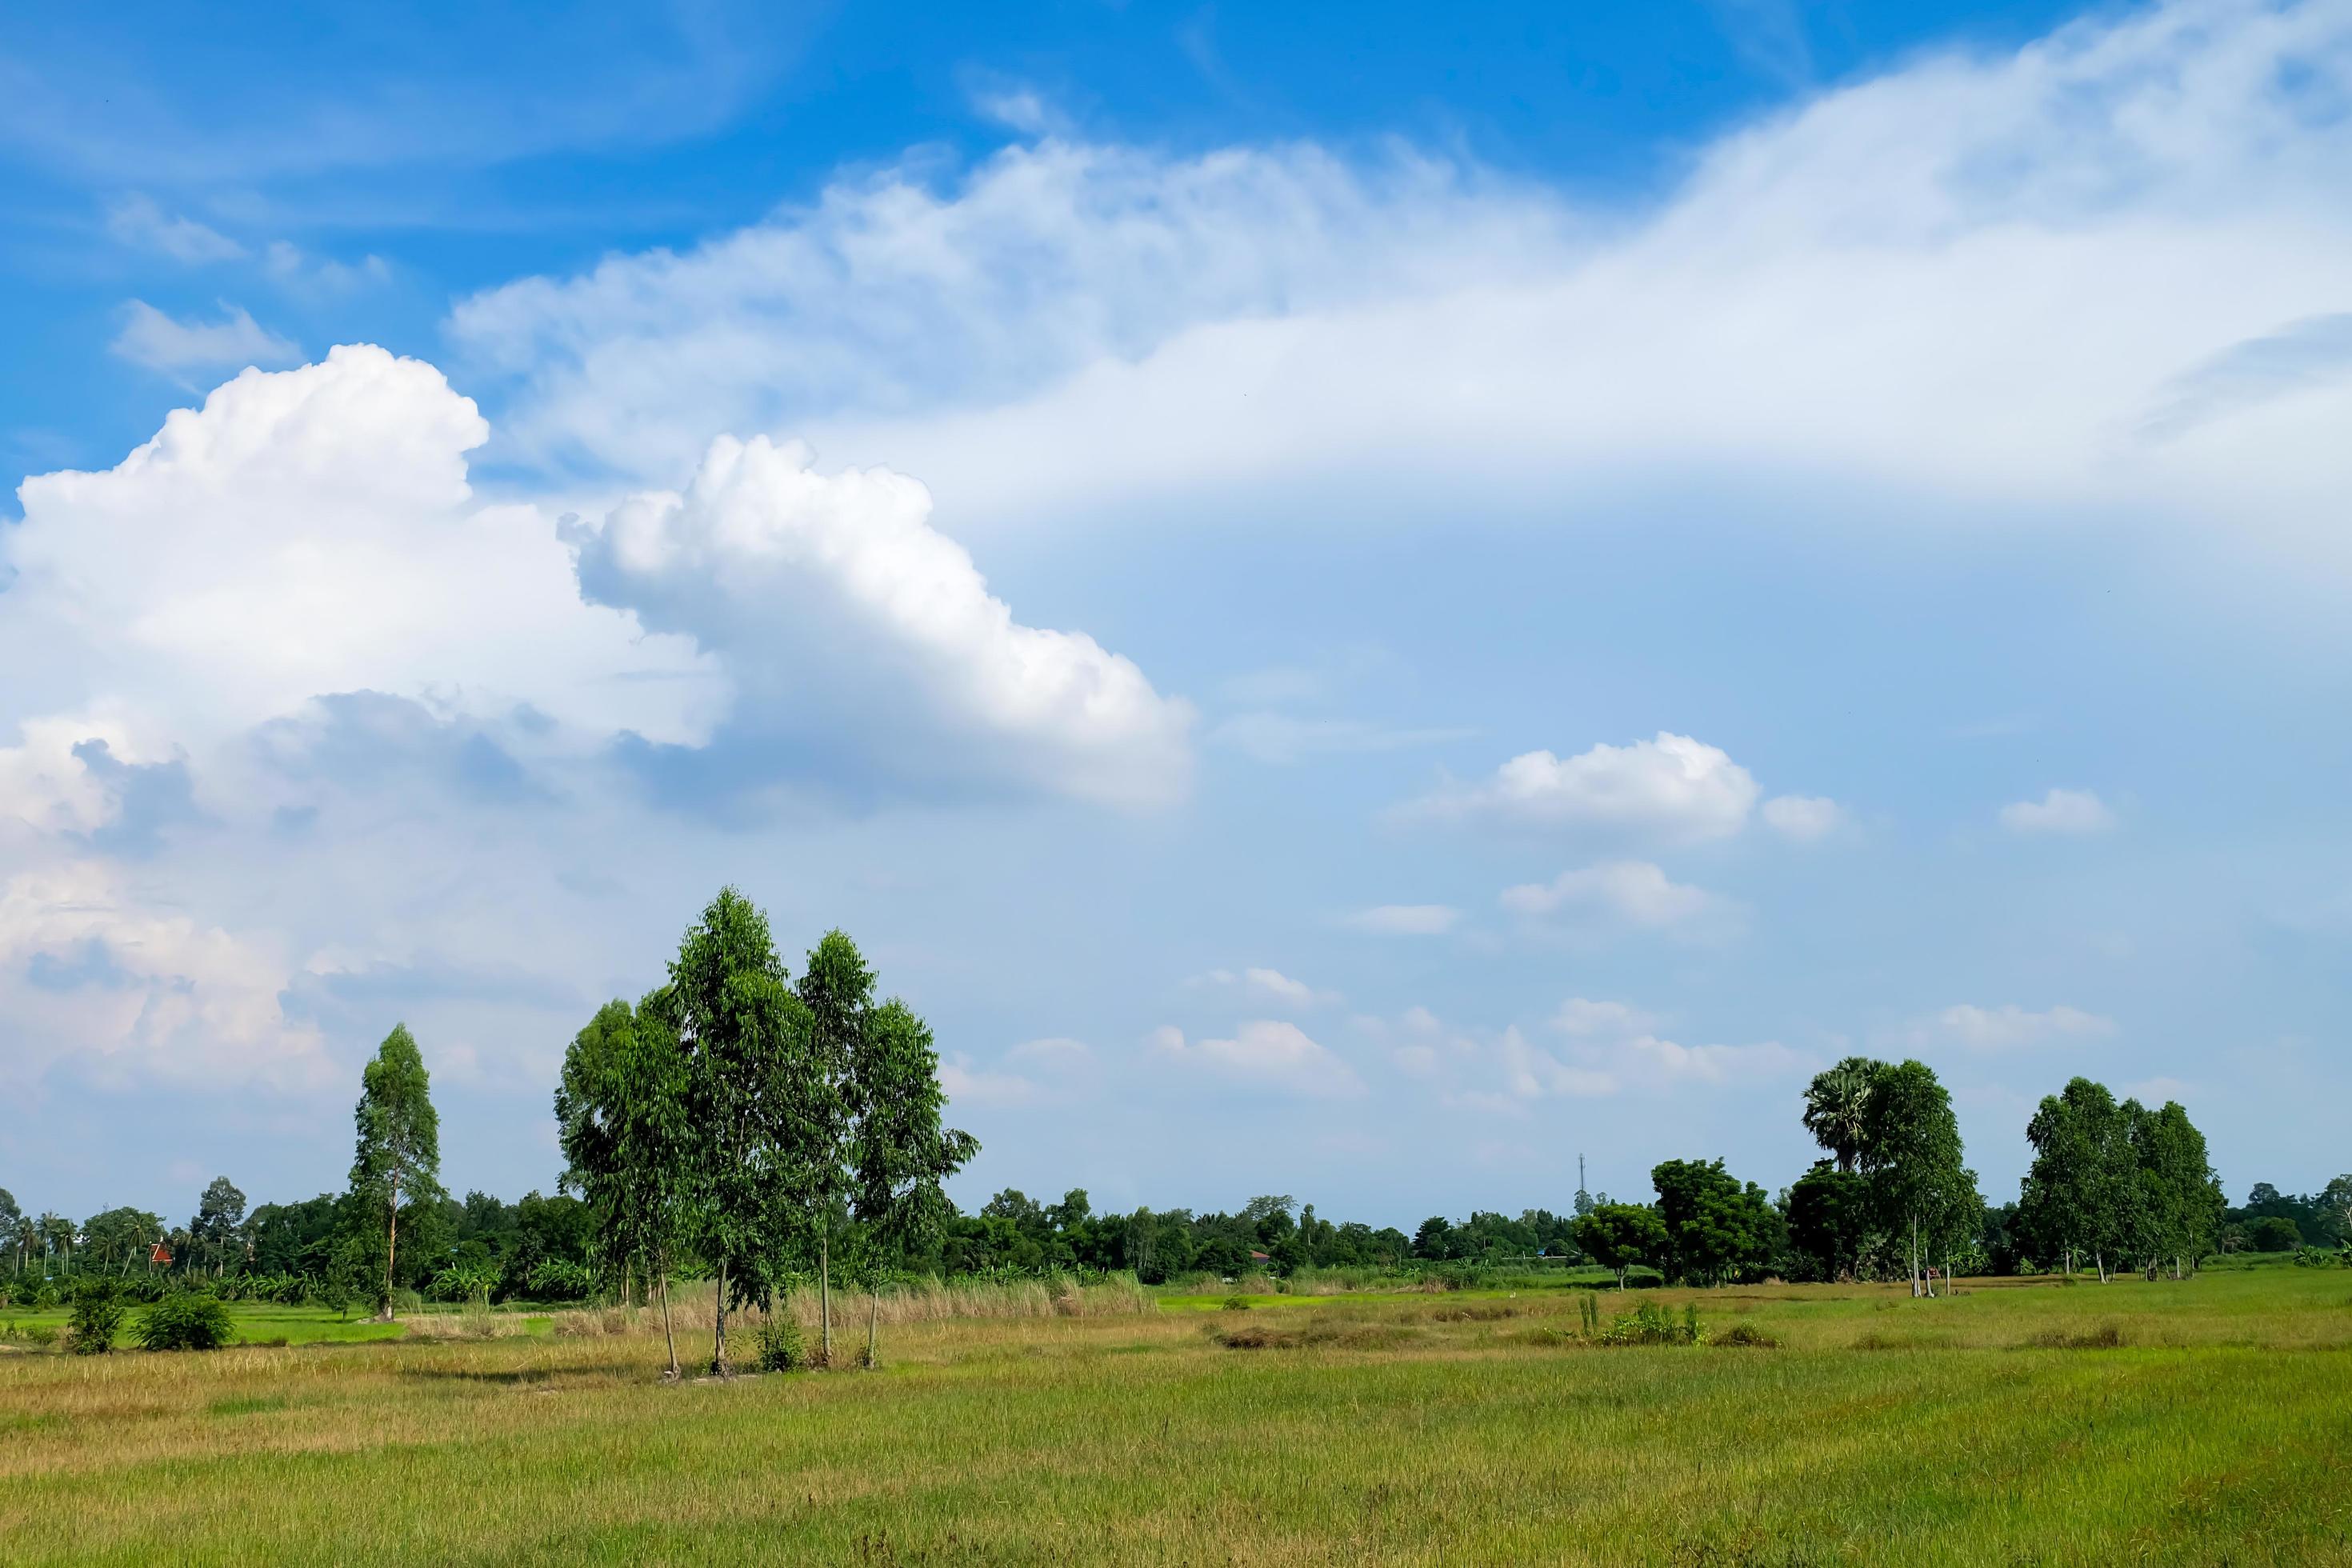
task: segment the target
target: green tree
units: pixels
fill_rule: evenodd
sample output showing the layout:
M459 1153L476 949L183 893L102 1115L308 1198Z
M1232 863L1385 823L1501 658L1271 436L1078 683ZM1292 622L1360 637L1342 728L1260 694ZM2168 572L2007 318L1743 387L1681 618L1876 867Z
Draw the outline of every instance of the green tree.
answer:
M1886 1065L1871 1058L1849 1056L1814 1077L1805 1091L1801 1122L1821 1146L1833 1156L1838 1173L1855 1172L1862 1158L1869 1126L1869 1101L1872 1089Z
M1780 1221L1762 1188L1733 1178L1720 1161L1666 1161L1653 1169L1653 1181L1659 1196L1656 1212L1667 1238L1664 1268L1669 1276L1689 1284L1714 1285L1746 1278L1768 1268L1782 1238Z
M791 1189L798 1198L789 1223L814 1246L818 1267L821 1330L818 1363L830 1366L833 1361L830 1280L833 1229L837 1212L848 1198L851 1130L856 1109L853 1068L866 1052L875 977L850 937L837 929L827 931L810 953L796 993L807 1022L775 1100L772 1135L781 1156L796 1176Z
M696 1188L696 1140L688 1118L689 1065L657 997L635 1009L621 1000L606 1005L569 1048L557 1092L558 1127L567 1162L565 1183L580 1190L601 1225L602 1248L609 1258L642 1259L659 1291L671 1379L680 1376L669 1290L672 1262Z
M195 1248L218 1274L233 1251L246 1216L247 1198L226 1176L217 1176L208 1185L200 1199L197 1214L188 1224L188 1232Z
M719 1271L712 1365L722 1375L729 1370L725 1321L730 1308L772 1299L772 1273L782 1251L777 1219L797 1195L794 1184L804 1174L781 1162L773 1133L780 1114L772 1098L788 1084L808 1033L805 1009L791 989L765 915L732 887L722 889L685 935L667 985L647 996L639 1012L677 1040L686 1060L687 1122L695 1132L695 1239L704 1258Z
M1577 1244L1586 1255L1615 1274L1620 1290L1625 1288L1629 1269L1635 1265L1656 1267L1666 1258L1669 1243L1666 1230L1656 1214L1643 1205L1603 1203L1578 1219L1575 1231Z
M1858 1173L1835 1169L1831 1161L1821 1161L1789 1188L1783 1205L1790 1247L1796 1264L1791 1276L1830 1281L1861 1278L1864 1255L1877 1233L1877 1219L1869 1179Z
M2352 1173L2338 1175L2328 1183L2320 1194L2320 1205L2339 1246L2352 1246Z
M164 1239L165 1228L162 1216L125 1205L93 1215L80 1228L80 1243L86 1254L95 1258L100 1268L118 1273L130 1273L148 1265L154 1246Z
M2056 1096L2046 1096L2028 1125L2027 1137L2036 1154L2021 1188L2020 1221L2045 1262L2061 1260L2071 1276L2081 1255L2089 1254L2103 1282L2117 1244L2131 1229L2129 1209L2137 1185L2137 1163L2131 1152L2126 1121L2105 1086L2077 1076Z
M439 1160L437 1115L429 1097L429 1078L414 1037L403 1023L394 1026L362 1073L362 1092L355 1110L356 1145L349 1185L357 1209L381 1216L384 1226L383 1313L388 1321L394 1316L399 1222L404 1195L413 1211L423 1205L437 1205L446 1196L438 1181Z
M0 1187L0 1253L14 1252L16 1272L23 1272L27 1258L30 1226L12 1194Z
M1948 1092L1926 1064L1909 1059L1881 1070L1868 1096L1861 1164L1885 1224L1904 1243L1914 1296L1931 1294L1926 1273L1934 1257L1949 1254L1979 1226L1982 1209L1972 1173L1964 1168L1962 1143Z
M942 1184L979 1152L972 1135L941 1125L947 1098L939 1079L937 1050L929 1026L895 996L876 1008L865 1021L849 1064L853 1210L879 1259L905 1260L932 1246L953 1211ZM1084 1191L1073 1190L1056 1211L1061 1229L1084 1225L1091 1210ZM870 1297L866 1364L876 1365L878 1296Z

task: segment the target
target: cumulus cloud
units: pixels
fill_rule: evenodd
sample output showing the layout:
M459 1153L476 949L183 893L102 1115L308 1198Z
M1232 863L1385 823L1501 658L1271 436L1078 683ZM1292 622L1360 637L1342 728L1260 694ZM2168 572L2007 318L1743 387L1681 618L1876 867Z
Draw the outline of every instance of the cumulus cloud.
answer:
M741 691L738 724L770 733L813 722L908 774L951 776L981 771L1049 791L1121 805L1153 806L1181 795L1189 784L1191 705L1159 694L1137 667L1082 633L1026 626L991 592L967 550L930 526L931 497L919 482L884 468L818 473L804 446L719 439L683 493L641 493L612 510L599 526L572 530L583 588L599 602L629 609L651 628L685 635L724 662Z
M1647 1012L1619 1001L1599 1001L1572 996L1562 1003L1549 1022L1549 1026L1559 1033L1579 1038L1598 1037L1622 1037L1649 1032L1656 1026L1656 1019Z
M1461 911L1449 906L1430 904L1401 905L1391 904L1368 908L1345 916L1341 923L1358 931L1384 935L1442 935L1451 931L1459 921Z
M244 308L224 305L224 315L215 321L176 319L141 300L132 300L125 306L123 324L109 346L111 353L134 363L172 374L198 371L212 372L239 366L272 366L290 363L300 359L299 351L290 342L261 327Z
M2029 1010L2013 1004L1990 1008L1961 1003L1913 1024L1910 1037L1918 1045L1954 1044L1975 1050L1998 1051L2067 1041L2105 1038L2116 1031L2114 1019L2061 1004L2042 1011Z
M166 420L159 434L111 469L32 477L18 489L24 521L0 538L0 566L15 574L0 624L0 655L28 676L7 692L23 743L0 754L0 781L40 773L61 802L76 789L58 777L57 747L100 738L119 762L162 763L184 747L201 773L211 749L331 693L373 691L429 703L437 714L505 715L525 702L557 724L597 737L625 730L683 742L702 738L724 688L684 639L647 635L628 614L582 603L570 556L550 519L532 507L474 503L464 455L488 434L480 415L430 366L370 348L339 348L321 363L282 374L249 370Z
M1500 900L1504 908L1518 914L1538 916L1566 910L1589 912L1612 921L1653 929L1681 925L1721 910L1721 900L1703 889L1672 882L1659 866L1649 862L1621 860L1565 871L1549 883L1519 885L1504 890Z
M1366 1093L1365 1085L1351 1066L1288 1021L1262 1020L1241 1024L1234 1037L1188 1041L1181 1030L1166 1026L1154 1033L1151 1050L1160 1059L1198 1068L1234 1084L1278 1090L1305 1098L1331 1099L1352 1098Z
M2315 535L2352 475L2352 450L2331 437L2352 410L2352 374L2305 365L2185 427L2168 415L2205 367L2341 310L2339 193L2352 153L2311 110L2352 91L2352 26L2335 5L2182 0L2077 23L2013 54L1934 54L1829 92L1706 147L1678 190L1635 218L1587 216L1558 195L1457 161L1352 162L1316 147L1226 148L1188 158L1059 139L1013 148L945 181L916 164L836 184L817 200L688 251L614 258L580 276L515 283L465 302L451 321L458 343L519 381L527 445L662 472L708 428L803 428L845 459L903 462L989 520L1091 515L1120 498L1297 475L1524 485L1715 465L1973 500L2137 503L2143 517ZM1887 516L1983 515L1976 507L1890 509Z
M1655 738L1622 746L1601 743L1564 760L1547 750L1523 753L1503 763L1491 779L1480 784L1441 791L1422 802L1417 811L1436 816L1481 818L1517 825L1638 832L1679 841L1717 838L1736 833L1744 826L1759 793L1753 776L1721 750L1686 736L1662 731Z
M2116 817L2108 806L2092 791L2053 787L2039 801L2019 801L2003 806L1999 813L2000 823L2010 831L2021 834L2089 835L2104 832L2115 826Z
M1835 801L1824 797L1782 795L1765 801L1759 812L1766 824L1784 837L1800 843L1820 840L1834 831L1843 820L1843 812Z

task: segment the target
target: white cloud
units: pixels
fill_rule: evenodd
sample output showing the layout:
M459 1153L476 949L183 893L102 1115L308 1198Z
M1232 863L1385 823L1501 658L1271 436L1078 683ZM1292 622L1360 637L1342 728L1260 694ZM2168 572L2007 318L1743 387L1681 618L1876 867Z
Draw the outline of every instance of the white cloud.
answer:
M2168 1102L2185 1103L2199 1092L2201 1086L2170 1076L2160 1076L2124 1086L2125 1096L2150 1107L2160 1107Z
M1680 841L1722 837L1742 828L1759 793L1754 778L1719 748L1663 731L1655 739L1618 746L1601 743L1565 760L1546 750L1525 753L1507 761L1484 784L1443 791L1421 803L1418 810L1433 816L1482 817L1520 825L1635 831Z
M1044 1097L1044 1091L1034 1080L1019 1074L977 1068L967 1054L954 1053L942 1060L940 1067L940 1083L950 1102L954 1105L1001 1108L1034 1104Z
M180 262L196 265L238 258L246 255L245 246L185 216L167 215L151 197L134 193L111 205L107 213L107 230L120 242L162 254Z
M2002 806L1998 816L2002 826L2014 833L2089 835L2106 831L2116 825L2114 814L2095 794L2091 791L2053 787L2041 801L2021 801Z
M24 871L0 885L0 1016L6 1019L12 1046L0 1056L0 1077L26 1087L60 1061L105 1088L154 1080L194 1089L257 1082L288 1089L316 1089L332 1070L315 1027L288 1019L279 1004L291 969L268 942L232 933L178 911L152 909L96 862L67 862Z
M0 622L0 662L24 674L0 700L0 719L25 726L23 745L0 756L0 779L37 767L54 778L58 755L87 735L121 742L117 756L154 758L185 746L203 763L213 749L325 693L375 691L429 701L436 712L503 716L520 704L596 738L625 729L683 742L700 738L724 689L683 639L646 636L629 615L584 604L553 522L530 507L474 505L464 455L487 435L481 417L431 366L371 348L345 348L292 373L245 372L193 408L173 412L157 436L110 470L36 476L18 489L24 521L0 536L0 568L16 574Z
M924 475L980 521L1100 516L1122 499L1315 475L1384 489L1402 475L1589 498L1612 476L1743 468L1979 503L2021 499L2222 527L2321 539L2352 472L2348 367L2247 378L2244 351L2341 312L2347 143L2311 111L2352 89L2352 30L2339 6L2180 0L2078 23L2014 54L1934 55L1830 92L1704 148L1678 192L1635 216L1580 214L1555 195L1465 165L1405 159L1358 166L1315 147L1227 148L1187 159L1056 140L1011 149L941 185L920 165L887 171L690 251L611 259L581 278L520 282L465 302L451 321L458 343L522 382L519 431L528 446L665 473L710 428L796 428L850 462L883 457ZM1995 506L1882 508L1887 516L1984 516Z
M1649 862L1620 860L1565 871L1548 884L1525 884L1506 889L1500 897L1504 908L1518 914L1538 916L1567 910L1586 911L1635 926L1655 929L1682 925L1722 910L1722 901L1703 889L1672 882L1660 867Z
M1355 930L1379 934L1403 935L1441 935L1452 930L1460 919L1460 910L1445 905L1381 905L1357 911L1344 918L1342 923Z
M1656 1019L1646 1012L1622 1002L1571 997L1563 1002L1549 1021L1549 1026L1559 1033L1579 1038L1600 1037L1620 1038L1648 1032L1656 1026Z
M1766 800L1759 812L1766 824L1783 837L1797 842L1812 842L1826 837L1839 826L1844 816L1835 801L1823 797L1785 795Z
M740 710L758 726L815 722L856 740L899 771L950 776L984 773L1065 795L1129 805L1158 805L1183 795L1190 778L1190 704L1159 695L1137 666L1080 633L1024 626L988 588L967 550L930 526L930 493L917 481L883 468L819 474L804 447L719 438L684 492L633 496L596 527L574 530L583 587L598 601L632 609L652 628L685 634L724 660L744 695Z
M1336 1003L1340 999L1338 993L1318 989L1268 967L1247 967L1238 972L1225 969L1212 970L1190 983L1195 985L1239 990L1260 999L1303 1009Z
M1290 1022L1262 1020L1241 1024L1234 1037L1203 1039L1188 1044L1181 1031L1167 1026L1155 1032L1152 1049L1160 1058L1197 1067L1234 1082L1277 1089L1308 1098L1352 1098L1366 1093L1364 1083L1349 1065Z
M2061 1004L2037 1013L2011 1004L1990 1008L1962 1003L1915 1023L1908 1033L1916 1044L1950 1043L1979 1050L2002 1050L2052 1043L2062 1040L2104 1038L2116 1032L2114 1019Z
M111 353L131 362L163 373L212 372L240 366L276 366L299 360L299 351L291 343L259 326L244 308L224 305L225 315L218 321L178 321L140 300L132 300L125 307L123 325L109 345Z
M1085 1066L1092 1060L1092 1048L1083 1041L1064 1037L1048 1037L1025 1041L1010 1047L1004 1057L1005 1061L1029 1063L1055 1070L1067 1070Z
M264 249L263 263L271 278L284 288L313 297L340 295L390 281L392 267L380 256L370 254L355 264L327 258L312 258L288 240L275 240Z

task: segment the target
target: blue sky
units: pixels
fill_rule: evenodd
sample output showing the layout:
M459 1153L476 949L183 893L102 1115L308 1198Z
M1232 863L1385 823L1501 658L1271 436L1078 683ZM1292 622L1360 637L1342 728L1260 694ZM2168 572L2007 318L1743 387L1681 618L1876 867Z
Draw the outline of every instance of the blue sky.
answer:
M0 546L0 1181L31 1207L184 1206L214 1173L278 1197L337 1184L358 1061L404 1018L436 1071L449 1184L516 1194L555 1175L547 1098L564 1040L604 996L642 992L713 887L740 882L797 949L840 923L940 1030L957 1114L986 1146L959 1195L1087 1185L1099 1204L1224 1206L1275 1190L1380 1221L1566 1202L1582 1152L1598 1187L1634 1194L1658 1159L1713 1154L1776 1188L1806 1163L1795 1099L1807 1073L1847 1051L1922 1056L1952 1084L1989 1194L2013 1192L2031 1102L2076 1072L2191 1109L2229 1184L2315 1187L2340 1169L2348 881L2345 486L2352 478L2352 6L2217 1L2105 9L1717 4L1641 8L1039 6L1014 16L783 8L283 14L247 28L177 10L37 18L0 43L2 458L21 480Z

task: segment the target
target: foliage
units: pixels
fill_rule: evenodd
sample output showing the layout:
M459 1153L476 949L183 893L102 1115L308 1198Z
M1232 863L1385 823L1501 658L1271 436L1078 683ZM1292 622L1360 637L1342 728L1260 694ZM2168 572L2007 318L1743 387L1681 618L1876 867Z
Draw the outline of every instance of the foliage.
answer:
M1854 1171L1835 1169L1830 1161L1821 1161L1789 1188L1783 1202L1789 1252L1788 1274L1794 1279L1817 1282L1864 1278L1864 1259L1880 1239L1879 1209L1867 1177Z
M121 1289L116 1281L104 1276L81 1279L72 1292L68 1328L68 1347L77 1354L89 1355L110 1352L128 1308Z
M1963 1167L1961 1140L1948 1092L1925 1063L1908 1060L1878 1070L1867 1099L1861 1170L1869 1180L1881 1223L1902 1241L1914 1295L1929 1293L1925 1272L1937 1258L1945 1258L1979 1227L1982 1205L1974 1173Z
M1619 1316L1597 1334L1595 1343L1612 1346L1646 1345L1694 1345L1706 1343L1708 1333L1694 1302L1687 1304L1679 1318L1662 1303L1644 1300L1632 1311Z
M148 1351L204 1351L216 1349L229 1342L235 1334L228 1307L209 1292L179 1289L143 1310L133 1334Z
M2352 1267L2352 1248L2336 1249L2306 1246L2294 1252L2294 1260L2298 1267L2314 1268L2329 1268Z
M792 1316L772 1312L763 1318L757 1330L756 1342L760 1365L766 1371L787 1372L804 1369L809 1363L803 1335L798 1321Z
M2301 1230L2293 1219L2278 1215L2265 1215L2253 1219L2245 1227L2248 1243L2254 1251L2268 1253L2285 1253L2296 1251L2305 1245Z
M533 1268L528 1277L527 1289L531 1299L545 1301L577 1300L588 1297L593 1289L593 1281L589 1270L581 1264L561 1259L547 1259Z
M396 1311L398 1229L404 1194L412 1207L436 1203L446 1195L439 1185L438 1118L430 1099L428 1076L415 1039L404 1025L396 1025L362 1071L362 1093L354 1113L356 1142L349 1187L358 1208L367 1213L370 1234L379 1218L384 1226L383 1300L387 1315Z
M1661 1267L1669 1278L1691 1284L1712 1285L1762 1277L1780 1250L1783 1226L1762 1189L1752 1183L1743 1184L1728 1174L1720 1161L1667 1161L1654 1168L1653 1180L1659 1197L1657 1217L1666 1239Z
M1821 1146L1832 1154L1838 1173L1854 1173L1870 1135L1869 1098L1883 1065L1867 1058L1848 1057L1815 1077L1805 1090L1801 1122Z
M1602 1204L1577 1222L1577 1239L1586 1255L1615 1274L1620 1289L1624 1287L1629 1270L1636 1265L1658 1265L1666 1258L1670 1244L1666 1229L1656 1214L1641 1205Z

